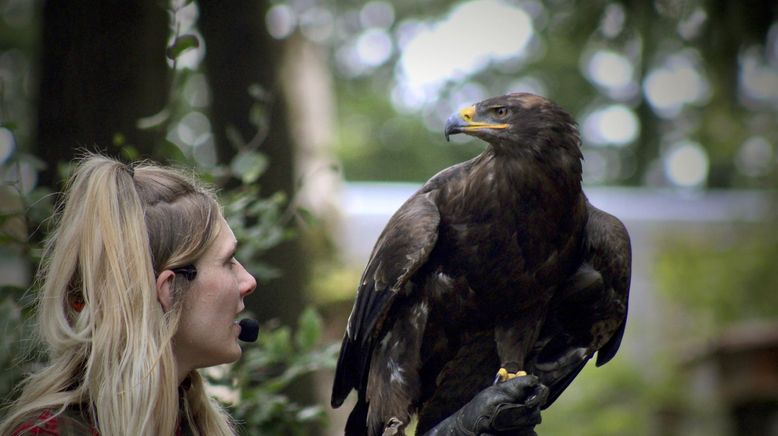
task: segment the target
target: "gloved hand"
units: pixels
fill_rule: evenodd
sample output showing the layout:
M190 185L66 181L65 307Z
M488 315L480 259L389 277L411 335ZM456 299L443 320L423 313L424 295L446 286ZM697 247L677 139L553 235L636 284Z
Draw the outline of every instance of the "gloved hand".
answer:
M516 378L491 386L477 394L472 400L452 415L427 432L424 436L453 436L494 435L535 436L534 427L541 422L540 408L544 403L548 395L548 389L540 383L537 377L530 375Z

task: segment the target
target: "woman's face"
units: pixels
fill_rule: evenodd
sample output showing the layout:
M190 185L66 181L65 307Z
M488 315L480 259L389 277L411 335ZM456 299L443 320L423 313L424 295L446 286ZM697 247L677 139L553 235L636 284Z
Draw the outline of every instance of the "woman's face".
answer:
M256 288L256 280L234 257L237 242L233 233L222 217L218 237L195 264L197 274L189 290L185 294L179 327L174 337L174 350L179 365L185 366L189 369L201 368L235 361L241 356L241 349L238 343L240 328L236 322L237 316L245 307L243 299Z

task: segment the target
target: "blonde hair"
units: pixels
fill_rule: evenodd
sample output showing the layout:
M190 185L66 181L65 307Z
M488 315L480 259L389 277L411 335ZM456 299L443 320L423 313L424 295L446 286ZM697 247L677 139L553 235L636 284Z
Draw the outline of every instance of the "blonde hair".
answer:
M180 274L175 275L173 308L165 313L158 300L155 283L156 272L193 263L217 237L221 212L212 192L179 171L146 163L131 167L105 156L89 154L80 161L66 187L62 204L55 216L56 227L47 241L38 278L42 288L37 300L39 334L48 354L48 364L23 381L20 397L9 407L9 413L0 427L0 435L8 434L24 420L45 409L61 413L71 405L85 404L94 420L93 424L102 435L156 435L173 434L179 417L179 390L172 341L180 319L183 297L190 283ZM213 435L234 434L230 420L215 401L206 394L202 378L194 371L190 374L191 386L183 396L184 416L195 434Z

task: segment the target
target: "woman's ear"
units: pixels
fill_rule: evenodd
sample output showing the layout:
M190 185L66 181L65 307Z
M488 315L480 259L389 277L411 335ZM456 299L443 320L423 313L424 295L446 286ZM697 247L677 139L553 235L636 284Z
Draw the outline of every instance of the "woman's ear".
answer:
M158 275L156 282L156 288L158 300L166 313L173 308L173 282L176 274L170 270L164 270Z

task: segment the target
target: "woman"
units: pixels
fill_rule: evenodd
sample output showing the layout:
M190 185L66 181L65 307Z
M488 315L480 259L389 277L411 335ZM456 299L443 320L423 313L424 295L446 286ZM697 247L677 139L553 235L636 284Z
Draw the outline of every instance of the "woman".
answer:
M244 308L243 299L256 288L256 280L234 259L236 241L211 191L176 170L147 163L131 167L101 155L90 155L81 160L66 187L62 206L56 216L56 226L47 243L38 277L42 290L38 298L38 322L41 338L48 351L48 364L24 380L20 396L9 408L0 428L0 435L42 434L55 435L231 435L236 433L224 411L207 394L197 369L234 361L242 354L237 341L241 330L234 320ZM540 418L539 410L547 391L531 375L489 387L428 433L432 435L466 435L486 433L531 435Z
M39 279L42 290L37 302L39 332L48 352L48 364L25 380L20 396L8 410L0 434L95 434L110 435L235 434L228 416L205 394L203 381L196 369L237 360L242 353L237 341L241 329L234 321L244 307L243 299L255 289L256 281L234 258L236 239L223 217L213 193L178 171L149 164L132 167L99 155L89 155L80 162L68 184L54 230L46 244Z

